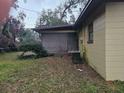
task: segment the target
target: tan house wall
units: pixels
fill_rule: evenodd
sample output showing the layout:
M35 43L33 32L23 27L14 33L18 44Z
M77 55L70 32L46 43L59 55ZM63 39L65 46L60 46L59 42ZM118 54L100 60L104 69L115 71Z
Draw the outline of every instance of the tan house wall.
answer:
M80 49L83 49L83 46L85 46L86 53L89 65L93 67L103 78L106 78L105 65L105 14L100 15L97 19L95 19L93 23L94 33L94 42L93 44L89 44L87 43L88 39L87 31L88 29L87 25L85 28L84 27L81 33L80 31L80 38L84 37L83 38L83 44L84 45L80 44Z
M106 6L106 79L109 80L124 80L124 2L114 2L112 3L108 3Z
M96 70L104 79L108 81L111 80L120 80L124 81L124 11L124 2L112 2L106 4L105 13L101 15L93 21L94 35L94 40L93 44L89 44L87 43L88 39L88 26L83 27L82 31L80 31L79 36L79 44L82 57L83 55L84 50L86 53L86 57L90 66ZM83 43L80 42L83 41Z

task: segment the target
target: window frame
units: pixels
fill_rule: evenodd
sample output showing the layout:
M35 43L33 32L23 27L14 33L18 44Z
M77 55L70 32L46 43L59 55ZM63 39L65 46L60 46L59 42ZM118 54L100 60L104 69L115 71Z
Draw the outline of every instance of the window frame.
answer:
M89 44L93 44L94 40L94 31L92 30L94 30L93 26L93 22L89 24L88 27L88 39L87 43Z

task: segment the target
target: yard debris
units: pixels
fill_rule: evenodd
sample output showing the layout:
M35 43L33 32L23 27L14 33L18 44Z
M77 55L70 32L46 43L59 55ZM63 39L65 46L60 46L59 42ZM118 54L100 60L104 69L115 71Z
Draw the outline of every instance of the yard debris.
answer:
M80 69L76 69L81 72L84 70Z

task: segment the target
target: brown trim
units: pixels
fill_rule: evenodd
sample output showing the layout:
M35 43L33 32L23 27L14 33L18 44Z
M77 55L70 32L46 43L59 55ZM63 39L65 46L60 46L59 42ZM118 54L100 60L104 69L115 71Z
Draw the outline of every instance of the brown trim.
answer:
M36 32L47 31L56 31L69 30L74 30L74 25L63 25L59 26L53 26L49 27L49 26L39 28L35 28L32 30L38 31Z
M67 31L64 30L62 31L37 31L40 33L76 33L76 31L66 30Z

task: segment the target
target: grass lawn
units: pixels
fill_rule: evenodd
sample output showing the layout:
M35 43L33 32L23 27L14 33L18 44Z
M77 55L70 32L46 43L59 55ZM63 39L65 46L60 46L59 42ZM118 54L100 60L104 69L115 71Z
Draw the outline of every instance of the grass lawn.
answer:
M85 65L77 66L81 68L82 68L83 71L78 71L76 66L72 64L70 58L66 57L50 57L38 59L33 59L21 60L17 59L17 57L18 53L6 53L4 54L0 54L0 93L124 93L124 82L117 81L113 82L106 82L97 74L89 67Z

